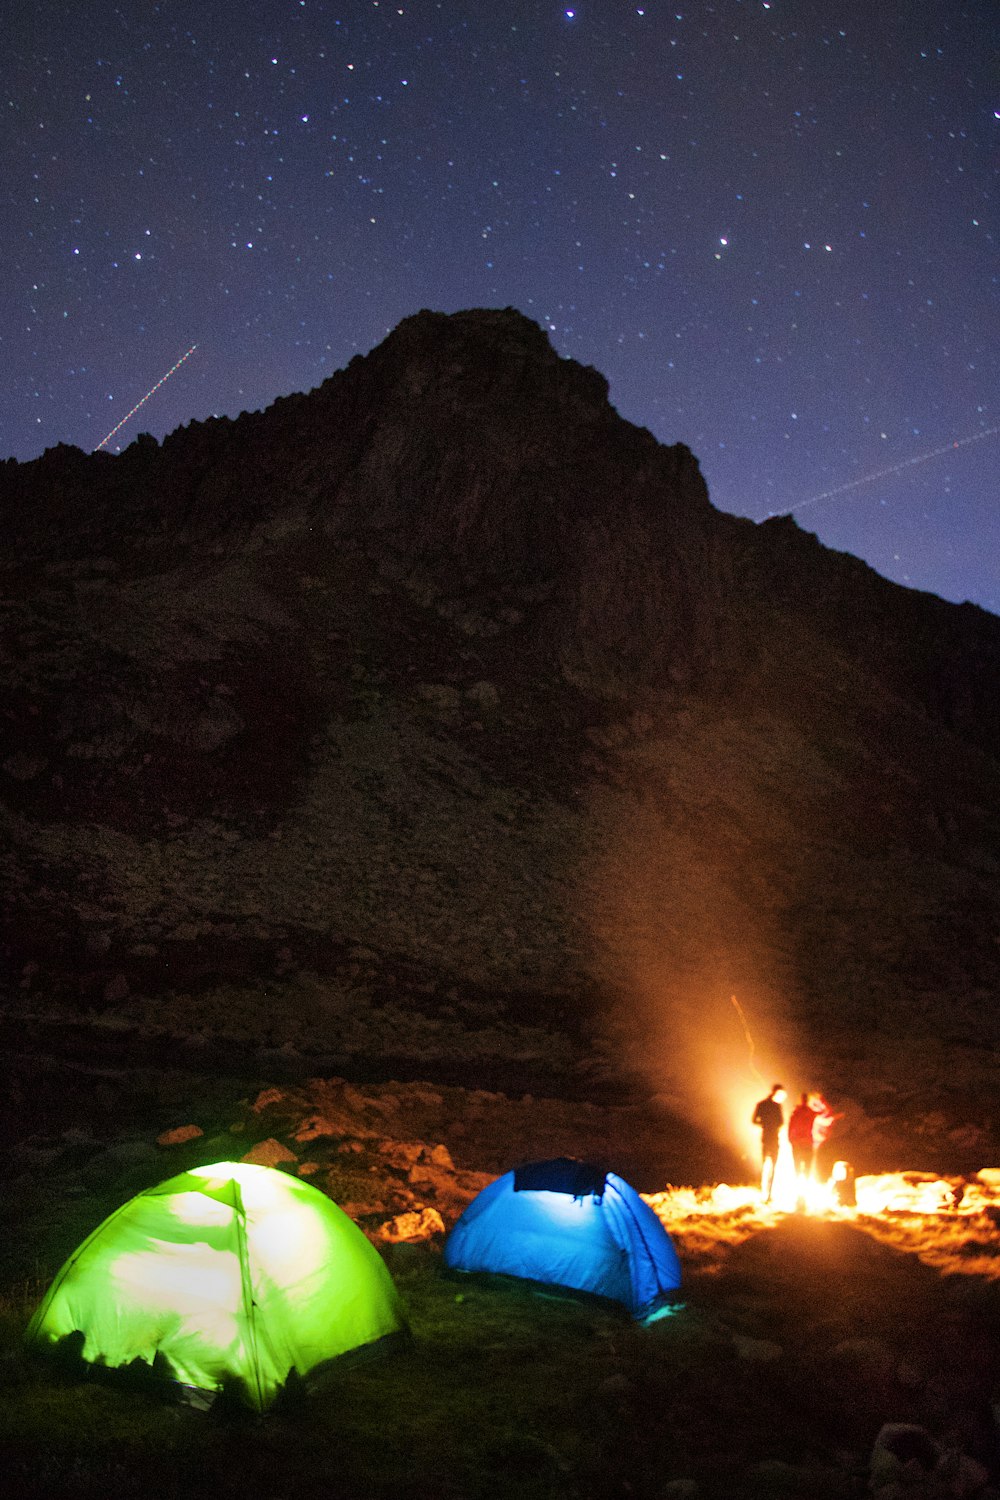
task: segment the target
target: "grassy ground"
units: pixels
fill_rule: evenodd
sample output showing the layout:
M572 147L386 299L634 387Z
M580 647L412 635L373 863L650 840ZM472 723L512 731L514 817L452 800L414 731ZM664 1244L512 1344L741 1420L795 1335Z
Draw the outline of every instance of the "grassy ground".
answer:
M521 1283L446 1277L435 1252L425 1249L394 1255L393 1270L409 1310L413 1338L398 1352L345 1368L294 1407L259 1420L229 1412L201 1412L154 1396L98 1383L62 1383L24 1361L19 1348L31 1296L9 1294L2 1322L4 1392L0 1408L0 1442L11 1489L16 1496L162 1496L387 1497L403 1492L459 1500L505 1495L520 1500L559 1496L661 1496L673 1480L694 1480L702 1496L781 1494L848 1496L859 1492L849 1457L828 1445L828 1413L817 1409L786 1368L761 1380L760 1368L739 1360L707 1308L687 1305L645 1329L607 1305L538 1293ZM801 1472L774 1462L791 1455Z

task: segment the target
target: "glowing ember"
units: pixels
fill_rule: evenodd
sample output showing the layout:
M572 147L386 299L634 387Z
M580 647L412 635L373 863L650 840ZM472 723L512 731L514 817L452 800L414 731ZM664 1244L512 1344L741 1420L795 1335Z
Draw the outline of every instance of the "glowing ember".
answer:
M929 1215L954 1212L970 1214L981 1212L988 1202L994 1202L997 1195L985 1188L988 1198L984 1198L984 1188L940 1179L931 1174L899 1172L859 1178L857 1182L858 1211L867 1215L894 1213Z
M833 1189L836 1178L827 1183L809 1182L804 1203L798 1193L794 1174L790 1168L781 1172L785 1190L769 1205L762 1202L757 1184L737 1185L722 1184L700 1187L668 1187L661 1192L644 1196L665 1223L686 1216L751 1211L766 1221L788 1212L820 1212L848 1218L893 1214L933 1215L938 1214L980 1215L1000 1205L1000 1169L983 1169L970 1178L943 1179L927 1173L901 1172L859 1177L856 1181L857 1207L846 1207L836 1201Z

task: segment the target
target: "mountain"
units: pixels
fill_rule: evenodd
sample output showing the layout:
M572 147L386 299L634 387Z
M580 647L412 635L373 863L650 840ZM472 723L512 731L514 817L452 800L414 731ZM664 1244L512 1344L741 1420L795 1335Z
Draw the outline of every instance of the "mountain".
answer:
M76 1047L269 1048L273 1055L492 1078L515 1065L544 1078L613 1071L619 1057L710 1121L736 1074L783 1067L867 1102L916 1099L948 1120L990 1126L1000 928L1000 619L886 582L858 560L826 550L789 517L757 525L716 512L689 449L662 445L615 413L602 375L556 355L541 329L513 310L416 315L313 392L280 399L266 411L187 425L158 443L143 435L119 457L58 447L31 464L0 464L3 527L0 755L0 872L8 1026L63 1028Z

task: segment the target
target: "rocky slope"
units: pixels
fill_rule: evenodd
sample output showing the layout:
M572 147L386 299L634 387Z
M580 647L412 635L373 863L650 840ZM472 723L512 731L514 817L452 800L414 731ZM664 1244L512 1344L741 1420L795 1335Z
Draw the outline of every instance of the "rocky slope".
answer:
M34 463L0 465L0 512L8 542L1 574L0 824L7 1028L71 1019L93 1036L271 1049L315 1063L475 1080L514 1065L581 1086L626 1058L684 1106L709 1116L748 1054L730 996L739 997L759 1063L876 1102L891 1090L990 1129L1000 923L1000 620L896 587L783 520L758 527L715 512L689 450L663 446L616 415L600 374L558 358L537 326L510 311L418 315L313 393L132 445L120 458L56 448Z

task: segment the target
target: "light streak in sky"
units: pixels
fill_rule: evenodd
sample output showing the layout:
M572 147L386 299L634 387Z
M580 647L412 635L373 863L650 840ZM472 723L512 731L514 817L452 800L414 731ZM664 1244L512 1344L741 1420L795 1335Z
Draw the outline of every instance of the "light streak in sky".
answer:
M755 1062L755 1045L743 1009L735 995L731 995L730 999L738 1015L748 1047L748 1065L750 1071L758 1082L763 1086L764 1080Z
M97 445L93 451L97 452L107 444L110 440L155 393L165 382L190 356L198 348L196 343L190 347L175 363Z
M799 503L782 512L770 511L767 515L793 514L805 508L847 493L857 488L905 470L989 437L1000 433L1000 426L995 426L951 442L825 491Z

